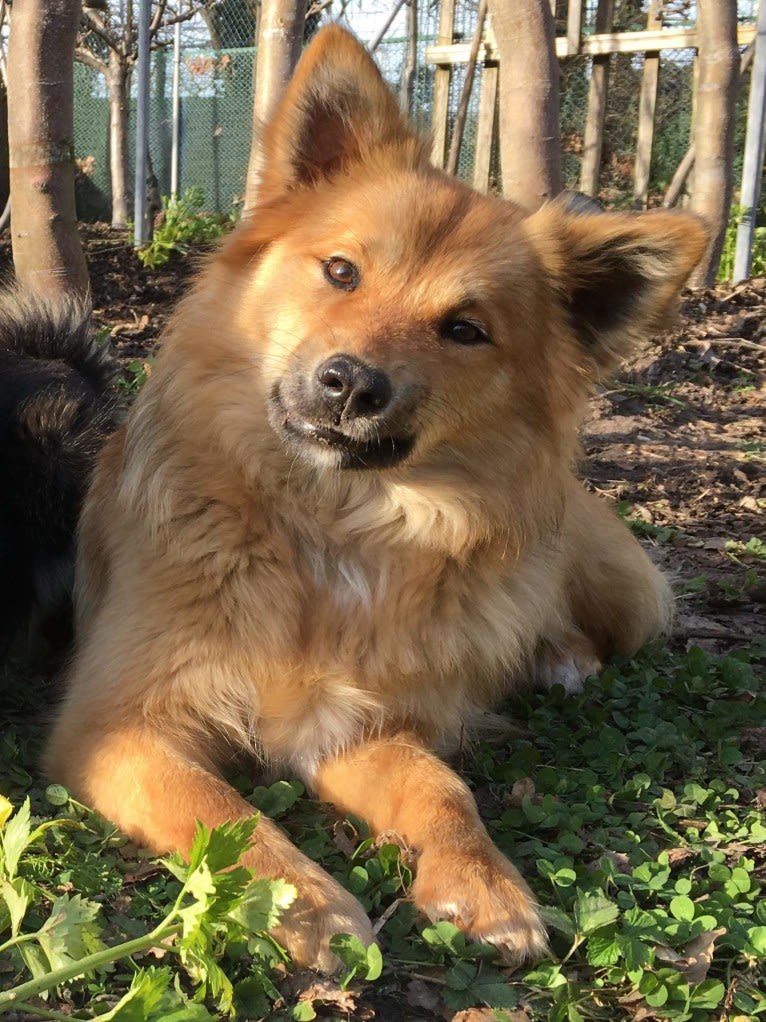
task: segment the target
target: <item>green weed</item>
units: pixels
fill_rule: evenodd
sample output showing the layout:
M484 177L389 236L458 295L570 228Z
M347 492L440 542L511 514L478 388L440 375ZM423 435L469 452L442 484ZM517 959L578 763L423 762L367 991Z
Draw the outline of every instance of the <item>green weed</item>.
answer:
M671 542L679 533L673 527L658 526L634 515L632 505L627 501L622 500L617 503L616 510L619 516L637 537L651 539L660 544Z
M762 460L766 461L766 445L755 441L745 441L736 443L736 447L743 452L745 460L750 460L757 461Z
M152 371L154 364L154 358L150 356L145 359L137 359L130 362L123 369L123 375L119 376L116 384L119 391L126 395L133 396L142 388Z
M618 381L612 384L612 390L621 393L642 398L647 404L656 406L671 405L680 408L687 408L687 402L673 395L674 384L669 383L656 385L632 383L622 381Z
M139 259L146 268L153 269L165 265L173 254L185 254L194 246L210 243L220 238L232 221L231 217L204 212L204 194L201 188L187 188L181 197L162 197L163 215L161 222L155 229L151 242L137 253Z
M766 561L766 542L758 537L751 537L746 543L736 540L727 540L725 549L729 557L737 563L757 561Z

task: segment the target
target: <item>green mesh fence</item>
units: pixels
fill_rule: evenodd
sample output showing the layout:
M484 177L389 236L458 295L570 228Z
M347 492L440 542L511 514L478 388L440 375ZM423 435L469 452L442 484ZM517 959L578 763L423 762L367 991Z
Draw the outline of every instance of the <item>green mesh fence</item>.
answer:
M202 187L207 208L225 213L237 208L243 195L251 138L251 111L254 50L246 44L252 40L254 28L250 0L222 0L200 21L184 26L180 70L180 189ZM644 54L621 54L610 57L610 75L602 160L600 199L611 206L629 205L632 198L639 101ZM78 208L83 219L109 219L110 202L108 150L108 106L104 78L81 64L75 66L75 151L83 169L78 182ZM650 180L650 204L658 204L689 144L692 113L694 50L662 52L657 112ZM560 102L563 167L566 187L578 188L592 61L585 56L560 61ZM172 46L152 53L149 152L160 195L170 193L171 121L173 62ZM437 40L438 2L420 0L417 57L410 112L417 124L427 131L432 124L434 68L425 62L426 47ZM388 83L399 92L408 49L403 16L376 49L375 56ZM458 163L458 176L470 181L473 173L482 66L477 67ZM350 0L345 17L362 37L372 37L390 9L389 0ZM646 0L615 0L614 31L638 30L645 25ZM477 0L456 0L455 40L469 41L476 25ZM447 146L465 78L465 66L455 65L451 76ZM741 168L748 80L740 90L737 123L737 175ZM665 9L671 25L687 24L691 5L669 0ZM587 34L595 29L596 0L587 0L583 27ZM556 12L557 34L566 32L566 1L559 0ZM492 152L490 187L500 188L500 171L498 153ZM756 0L743 0L738 9L742 20L753 20ZM131 109L129 145L131 160L134 146ZM338 14L330 6L321 16L328 21Z

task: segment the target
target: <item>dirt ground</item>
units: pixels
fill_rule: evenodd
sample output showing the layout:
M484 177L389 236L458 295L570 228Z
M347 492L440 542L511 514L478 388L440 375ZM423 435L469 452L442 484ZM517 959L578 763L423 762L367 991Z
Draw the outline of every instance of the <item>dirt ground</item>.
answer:
M681 648L693 644L722 652L766 634L766 277L745 284L686 294L676 328L652 340L610 384L600 388L581 433L585 455L581 473L589 486L618 503L657 561L674 574L681 601L675 643ZM143 270L126 238L104 225L82 228L91 277L95 324L109 330L115 351L126 367L145 360L156 350L163 327L199 263L199 255L179 257L160 270ZM10 271L10 245L0 242L0 273Z

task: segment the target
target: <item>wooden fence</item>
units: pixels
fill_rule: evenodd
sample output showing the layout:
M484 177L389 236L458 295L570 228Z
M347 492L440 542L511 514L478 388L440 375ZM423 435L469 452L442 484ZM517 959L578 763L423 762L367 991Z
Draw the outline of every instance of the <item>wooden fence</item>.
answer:
M583 142L583 155L579 188L586 194L596 196L598 192L610 57L614 54L644 54L634 172L633 203L639 208L647 205L661 58L663 51L697 49L697 32L694 28L663 27L656 0L650 4L645 31L611 32L614 0L599 0L596 15L596 31L590 35L583 32L584 0L570 0L567 11L566 34L556 36L555 49L559 61L577 57L592 57L593 61ZM455 0L442 0L437 43L426 48L426 63L435 65L432 122L434 163L445 165L450 122L450 86L453 67L469 62L471 42L454 42ZM491 25L487 20L478 55L481 70L473 177L473 187L486 192L490 183L490 156L497 133L498 67L497 48ZM742 24L738 30L738 41L741 47L752 47L755 37L755 24Z

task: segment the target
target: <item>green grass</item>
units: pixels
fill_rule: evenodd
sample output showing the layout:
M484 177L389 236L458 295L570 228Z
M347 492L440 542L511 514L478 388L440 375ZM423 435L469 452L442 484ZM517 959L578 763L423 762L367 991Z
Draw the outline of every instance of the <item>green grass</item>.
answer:
M630 397L634 396L643 399L647 404L660 407L669 405L681 409L688 408L687 402L674 395L676 384L670 383L656 385L635 383L630 383L626 381L616 381L611 384L611 391L624 394Z
M509 707L524 733L504 746L479 745L459 767L475 790L492 836L521 868L541 902L551 937L551 959L509 973L487 948L471 944L450 924L425 925L406 898L412 863L394 844L375 845L358 820L334 826L330 809L307 799L297 781L256 789L244 775L231 780L358 896L375 920L387 916L380 932L382 959L345 938L336 945L346 968L341 983L405 987L416 976L439 996L448 1010L488 1004L502 1021L521 1008L532 1022L651 1018L699 1021L766 1015L766 901L761 894L766 872L766 768L765 646L718 658L694 648L682 657L656 646L631 661L611 665L578 696L568 698L561 689L526 696ZM42 728L28 722L41 694L9 670L0 713L10 720L0 739L0 788L17 808L29 797L35 838L22 851L23 808L4 823L0 894L0 1011L8 1010L7 991L18 987L39 1018L104 1018L132 1022L230 1017L288 1019L329 1017L320 1002L278 995L284 955L262 931L292 893L283 885L251 881L243 870L221 873L247 836L240 826L199 838L191 866L152 864L129 842L57 786L45 789L35 768ZM57 977L47 1002L33 995ZM145 950L164 937L159 960ZM8 871L9 844L18 864Z

